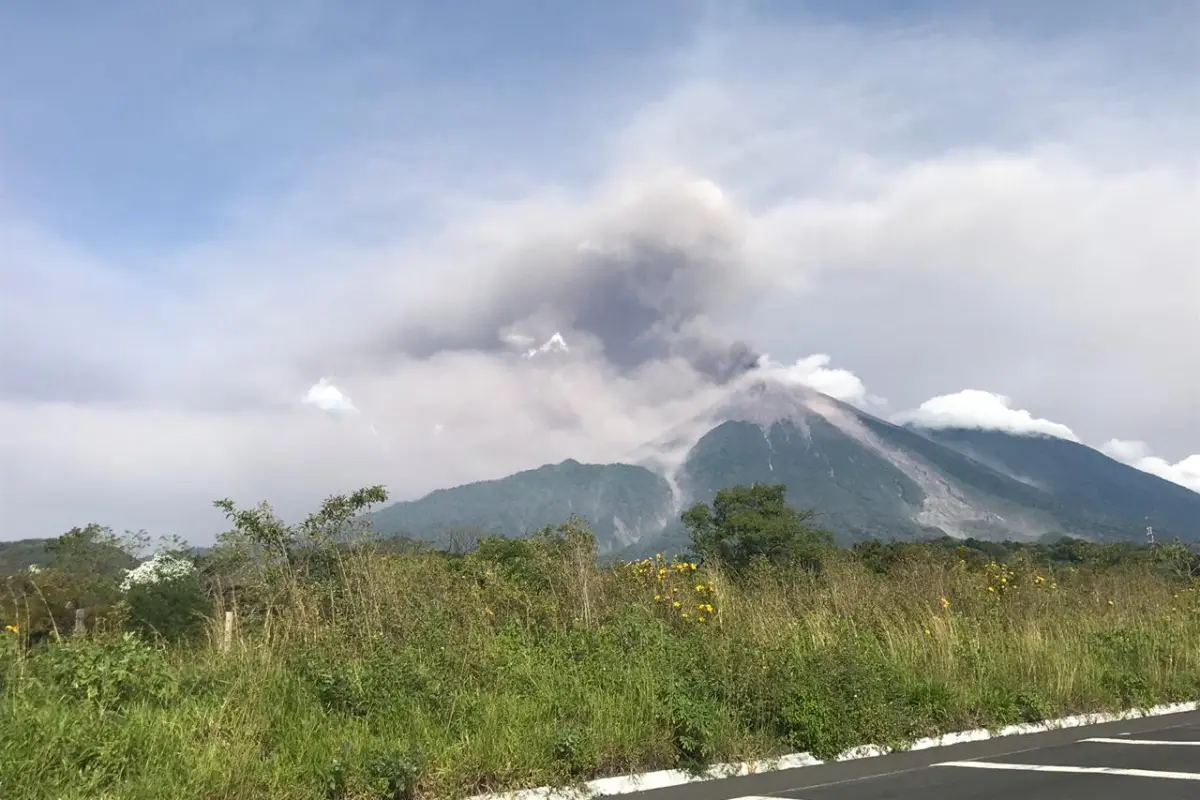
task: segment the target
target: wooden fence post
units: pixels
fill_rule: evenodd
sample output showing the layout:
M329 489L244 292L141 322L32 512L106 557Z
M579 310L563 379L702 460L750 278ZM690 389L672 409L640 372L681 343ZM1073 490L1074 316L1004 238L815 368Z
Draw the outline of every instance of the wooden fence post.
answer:
M234 612L230 610L225 612L225 616L223 637L221 645L221 650L226 653L231 649L234 625Z
M85 624L86 610L83 608L75 608L74 635L80 635L84 633L86 629Z

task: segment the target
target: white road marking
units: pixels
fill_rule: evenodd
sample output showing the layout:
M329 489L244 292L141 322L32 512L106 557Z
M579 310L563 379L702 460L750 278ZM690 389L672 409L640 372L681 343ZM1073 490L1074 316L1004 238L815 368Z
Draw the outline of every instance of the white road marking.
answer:
M1023 764L977 761L952 761L939 763L931 766L958 767L985 769L1065 773L1080 774L1095 774L1167 779L1200 781L1200 773L1095 767Z
M1179 746L1200 746L1200 741L1151 740L1135 739L1103 738L1087 738L1079 741L1094 743L1108 743L1138 745Z
M734 800L783 800L779 797L763 796L757 796L748 796L731 799Z

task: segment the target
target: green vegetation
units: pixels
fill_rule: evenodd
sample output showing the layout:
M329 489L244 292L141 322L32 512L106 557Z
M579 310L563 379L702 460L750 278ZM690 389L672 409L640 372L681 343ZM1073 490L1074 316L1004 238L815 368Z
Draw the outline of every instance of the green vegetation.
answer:
M833 544L832 534L807 525L815 515L810 511L802 511L786 505L786 485L751 484L717 491L711 510L706 504L696 504L681 515L689 534L692 552L706 561L717 563L736 573L744 572L757 558L778 567L802 567L811 569L819 567L823 555Z
M522 541L485 536L470 553L448 554L415 544L376 541L355 522L385 495L378 487L330 500L299 526L284 525L266 505L244 510L222 501L233 529L190 570L169 558L135 582L114 565L64 555L116 547L102 528L77 529L55 543L59 563L8 577L0 638L0 796L27 798L376 798L447 797L641 770L807 751L824 758L863 742L895 745L936 732L1195 698L1200 692L1200 560L1185 545L1107 545L1071 540L1033 545L968 541L866 542L841 550L788 505L778 485L731 488L683 515L702 560L658 557L600 567L594 533L575 518ZM72 636L73 607L89 608L87 633ZM230 650L223 647L225 611L236 612Z

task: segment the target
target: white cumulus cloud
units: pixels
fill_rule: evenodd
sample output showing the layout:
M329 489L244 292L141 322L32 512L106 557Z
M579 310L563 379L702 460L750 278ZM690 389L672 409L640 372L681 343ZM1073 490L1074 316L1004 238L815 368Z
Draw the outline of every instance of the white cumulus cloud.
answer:
M799 359L790 365L773 361L767 354L759 358L758 367L773 378L787 383L806 386L835 398L858 406L879 405L885 403L882 399L869 394L864 383L855 373L843 368L830 368L831 356L819 352Z
M322 378L311 387L303 399L304 403L315 407L328 413L339 414L347 414L358 413L358 410L349 397L326 378Z
M1000 394L980 390L968 389L956 393L934 397L924 402L916 409L899 413L893 418L900 423L909 423L928 428L963 428L993 430L1025 435L1043 435L1075 441L1080 440L1067 425L1036 417L1028 410L1012 408L1012 399Z
M1153 455L1150 447L1144 441L1111 439L1101 446L1101 451L1113 458L1141 470L1189 488L1200 493L1200 454L1193 454L1175 463Z

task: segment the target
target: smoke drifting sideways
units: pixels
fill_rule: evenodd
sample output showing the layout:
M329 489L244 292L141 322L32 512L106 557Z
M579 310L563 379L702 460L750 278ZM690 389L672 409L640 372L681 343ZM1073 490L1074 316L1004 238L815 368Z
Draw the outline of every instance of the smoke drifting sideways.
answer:
M1173 463L1153 454L1149 446L1144 442L1137 440L1110 439L1100 448L1102 452L1117 460L1139 469L1196 491L1200 493L1200 454L1191 455Z
M397 324L391 323L368 348L379 358L431 359L443 353L474 352L544 362L547 355L570 352L575 359L597 360L620 377L628 377L654 363L670 360L686 363L704 382L721 385L755 368L761 356L751 346L721 333L710 320L761 290L763 274L745 263L742 245L745 233L741 216L712 182L676 176L615 187L586 210L566 220L517 219L505 227L505 238L489 242L486 251L462 256L462 275L440 278Z

